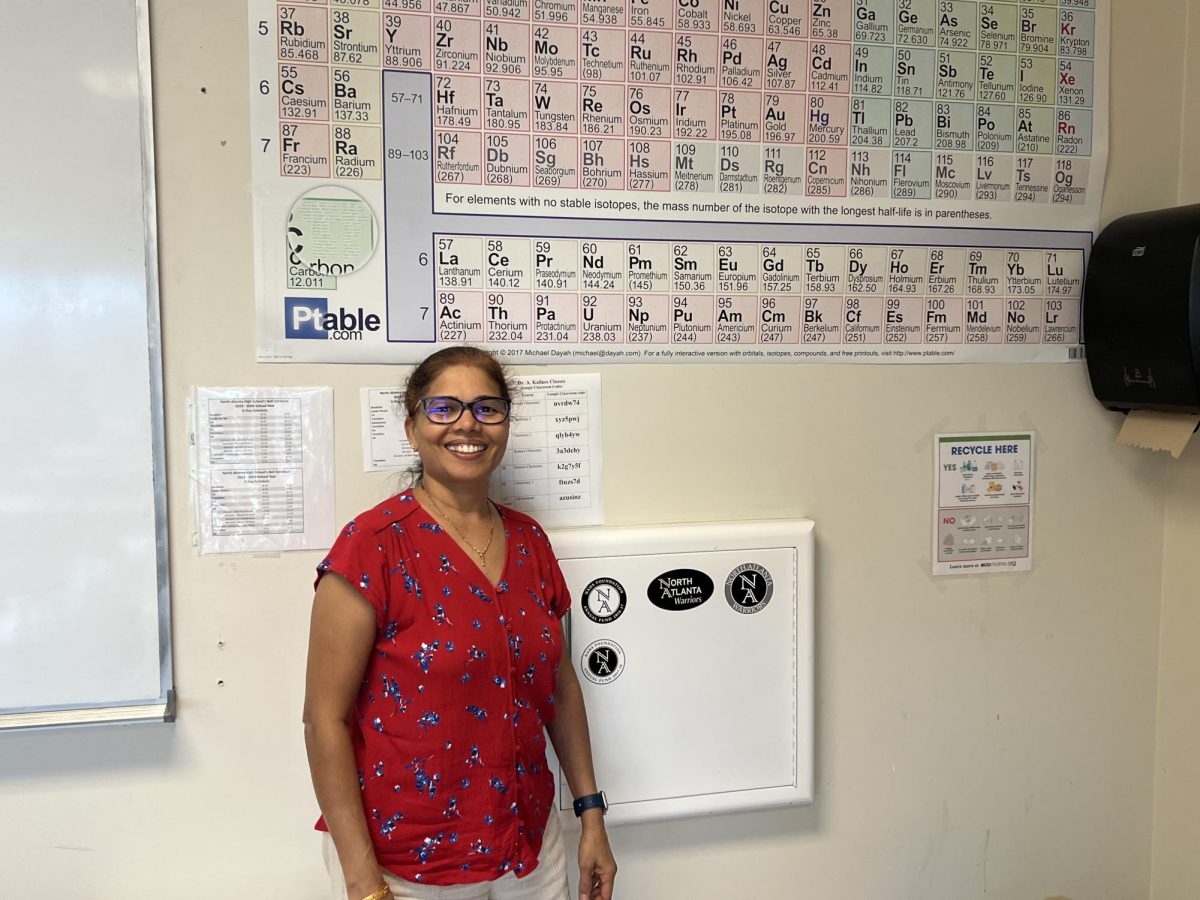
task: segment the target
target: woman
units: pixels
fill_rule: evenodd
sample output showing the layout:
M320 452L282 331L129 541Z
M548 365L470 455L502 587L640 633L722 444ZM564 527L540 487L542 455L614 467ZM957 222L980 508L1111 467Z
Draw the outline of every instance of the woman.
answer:
M503 458L509 432L510 390L496 358L473 347L453 347L434 353L412 372L405 389L406 433L422 464L416 485L351 521L319 568L312 616L304 714L306 742L333 889L336 900L403 898L562 900L568 895L562 838L553 800L554 779L545 761L545 733L550 736L583 823L578 855L581 897L610 900L616 869L603 822L604 796L597 793L582 692L569 660L563 661L560 623L571 601L550 544L535 520L488 500L489 479Z

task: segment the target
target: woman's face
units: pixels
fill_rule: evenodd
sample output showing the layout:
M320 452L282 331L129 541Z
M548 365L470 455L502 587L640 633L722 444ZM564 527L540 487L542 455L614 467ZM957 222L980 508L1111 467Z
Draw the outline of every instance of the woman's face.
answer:
M468 409L464 409L458 420L450 424L437 424L430 421L419 405L417 410L405 420L405 428L409 441L420 456L424 471L424 478L448 488L486 486L491 474L500 464L506 449L509 432L509 420L499 424L481 424ZM473 366L457 365L447 369L433 381L424 395L428 397L452 397L467 403L483 397L500 397L502 393L501 387L480 369Z

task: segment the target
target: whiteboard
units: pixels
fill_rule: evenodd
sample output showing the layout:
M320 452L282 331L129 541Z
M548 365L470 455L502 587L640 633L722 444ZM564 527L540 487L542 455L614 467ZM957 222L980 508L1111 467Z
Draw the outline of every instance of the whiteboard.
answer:
M169 717L170 653L166 561L165 492L147 10L136 0L5 0L0 49L6 139L0 143L0 172L5 172L0 247L0 382L5 386L0 441L0 560L5 574L0 591L0 728Z
M551 537L573 600L568 629L571 658L579 673L589 717L597 781L609 800L608 820L615 824L803 804L813 798L813 523L807 519L782 521L585 529L558 532ZM559 810L571 810L571 795L561 776L558 797Z

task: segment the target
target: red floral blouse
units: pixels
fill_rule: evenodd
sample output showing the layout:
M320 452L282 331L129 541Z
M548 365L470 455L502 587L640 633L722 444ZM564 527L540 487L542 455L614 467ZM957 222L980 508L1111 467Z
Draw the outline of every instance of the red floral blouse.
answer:
M553 808L554 779L546 764L545 726L555 718L554 698L562 646L560 619L570 607L570 596L547 536L535 520L510 509L498 506L508 542L501 581L495 586L407 490L349 522L319 569L317 578L332 570L356 587L376 610L376 640L355 705L354 747L365 813L379 863L404 880L435 885L489 881L511 871L522 877L535 869L547 819Z

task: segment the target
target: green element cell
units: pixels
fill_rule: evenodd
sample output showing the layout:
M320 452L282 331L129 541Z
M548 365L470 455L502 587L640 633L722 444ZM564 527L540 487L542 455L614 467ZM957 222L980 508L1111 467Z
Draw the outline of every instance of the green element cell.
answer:
M1093 114L1091 110L1060 108L1057 112L1056 143L1055 151L1058 155L1073 156L1090 156L1092 151Z
M1018 61L1018 102L1022 104L1054 106L1056 95L1057 61L1052 58L1044 58L1022 55Z
M895 150L892 155L892 197L898 199L930 199L932 195L932 174L933 154L929 152L912 152Z
M979 25L978 48L981 52L1006 53L1016 53L1019 49L1018 22L1019 6L1015 3L979 3Z
M936 92L937 99L948 100L974 100L976 87L977 54L973 52L939 50L937 56L937 68L938 78Z
M1060 13L1058 45L1059 56L1087 59L1095 59L1095 32L1096 26L1095 13L1089 11L1062 9Z
M852 95L856 97L884 97L891 96L893 92L893 76L895 69L895 52L892 46L879 46L864 45L853 48Z
M1057 83L1057 102L1059 106L1092 108L1094 104L1094 63L1089 60L1063 58L1058 61L1059 77Z
M853 40L857 44L891 44L895 42L896 6L895 0L855 0L854 7Z
M680 192L705 193L716 191L717 155L717 148L714 143L705 141L679 142L674 143L673 162L673 189Z
M963 103L937 102L936 107L936 119L935 148L939 150L965 151L973 150L975 145L976 107L974 103Z
M1015 149L1015 107L1001 104L978 104L976 108L975 128L976 132L976 150L993 153L1012 153Z
M896 25L896 46L926 48L935 48L937 39L937 0L897 0Z
M1020 6L1019 17L1020 52L1024 54L1050 56L1057 56L1057 36L1059 21L1058 11L1055 5L1045 6L1026 4Z
M1016 152L1023 154L1053 154L1055 146L1055 109L1048 107L1040 107L1018 106L1016 112Z
M959 50L975 50L978 46L979 25L977 3L972 0L940 0L938 7L938 47L942 49Z
M976 99L982 102L997 103L1016 103L1018 95L1017 83L1018 73L1017 69L1018 57L1012 54L996 54L980 51L977 69Z
M851 123L850 144L855 147L882 148L891 147L892 131L893 100L883 98L866 98L854 97L851 106Z
M933 148L934 126L934 103L930 101L895 100L893 104L893 147L905 149L929 149Z
M932 50L914 49L897 47L895 69L894 96L898 98L919 99L934 99L937 76L937 59L936 52Z

